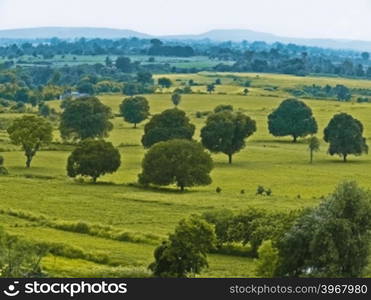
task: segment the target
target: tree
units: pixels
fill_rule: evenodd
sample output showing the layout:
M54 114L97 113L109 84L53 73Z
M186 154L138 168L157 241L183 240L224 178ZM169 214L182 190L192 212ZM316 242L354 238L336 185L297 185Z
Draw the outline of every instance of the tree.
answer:
M154 254L155 260L149 267L157 277L170 277L183 278L196 275L200 273L202 269L208 266L207 257L207 253L215 248L216 240L215 233L213 227L205 221L198 217L193 215L190 218L181 220L175 229L174 233L170 234L168 239L155 249Z
M67 165L67 173L69 177L75 177L79 175L84 176L90 176L95 184L97 178L107 173L114 173L120 166L121 160L119 151L113 147L112 143L101 140L86 139L79 143L68 158Z
M62 138L66 139L81 140L88 138L99 138L108 136L108 132L113 129L113 125L109 120L111 117L111 109L107 106L101 103L97 97L82 97L72 101L69 101L61 116L60 127L59 126Z
M140 88L138 84L139 83L125 83L123 87L123 94L130 96L132 96L140 93Z
M212 182L209 174L213 168L213 163L210 156L199 143L192 141L177 139L158 143L151 147L144 157L142 164L142 172L139 176L139 182L144 185L153 184L165 186L172 184L176 184L182 192L185 187L190 187L198 185L208 185Z
M108 56L106 56L105 61L106 68L107 67L112 67L113 63L110 57Z
M366 139L362 136L363 132L363 126L361 122L350 115L345 113L341 113L335 115L330 121L328 125L324 131L324 139L329 145L328 153L332 155L336 154L343 157L343 161L346 162L348 154L358 155L362 155L362 153L368 153L368 147L366 143Z
M173 103L176 107L180 104L181 100L182 97L180 93L173 93L171 97L171 99Z
M215 106L214 113L218 113L224 111L233 111L234 109L232 105L226 105L220 104L222 105L218 105L216 108Z
M149 106L148 101L145 97L139 96L135 96L137 97L130 97L123 100L119 108L121 114L126 122L128 122L134 124L134 128L136 128L136 125L149 117Z
M338 100L341 101L349 101L351 99L351 95L350 91L346 86L342 85L336 85L335 90L337 97Z
M163 88L170 88L172 86L172 82L169 78L165 77L162 77L158 79L158 84Z
M313 136L311 136L308 140L308 149L310 152L310 163L314 162L313 161L313 153L319 151L320 145L320 141L317 137Z
M154 115L149 122L145 125L144 130L144 134L142 137L142 143L145 148L149 148L154 144L161 141L166 141L172 139L186 139L191 140L194 134L195 130L195 126L191 124L189 119L186 115L185 112L176 108L166 110L159 114Z
M7 129L11 142L16 145L20 145L25 154L26 158L26 167L29 168L31 164L33 158L43 145L47 145L51 143L53 138L52 134L53 130L52 125L43 118L34 116L24 116L14 120L11 126Z
M249 91L246 87L243 91L243 93L246 97L248 95Z
M8 171L6 167L4 165L4 160L3 156L0 155L0 175L8 175Z
M44 117L49 117L51 113L51 110L49 106L43 102L42 101L39 105L38 109L39 111L39 115L40 115Z
M269 131L272 135L281 137L289 135L293 137L293 142L296 142L298 137L304 137L310 134L315 134L318 128L317 123L314 117L313 117L311 109L303 102L296 99L287 99L282 102L279 107L268 116L268 123Z
M95 91L94 87L92 83L85 81L83 81L79 83L77 87L78 92L84 94L92 95L96 92Z
M215 84L208 84L206 88L208 93L210 94L215 91Z
M47 254L47 247L43 245L36 245L30 242L23 241L16 237L8 235L1 227L0 229L0 268L1 270L0 277L5 278L35 278L44 277L41 267L42 258Z
M261 245L258 250L258 256L259 258L257 262L257 267L256 271L259 276L266 278L270 278L274 277L274 275L278 266L278 262L279 256L278 250L274 247L271 240L265 240Z
M144 85L145 84L151 84L153 83L152 74L149 72L139 72L137 75L137 82L138 82Z
M361 277L366 264L370 250L369 246L370 240L369 231L371 227L371 213L370 196L354 182L347 181L340 184L330 196L316 208L307 209L278 243L279 255L279 265L276 275L294 277Z
M201 130L201 134L202 144L213 153L217 153L221 152L228 155L230 165L232 162L232 156L246 146L245 139L252 135L256 130L256 122L250 118L250 117L239 112L235 113L228 110L225 110L220 112L212 114L207 118L206 125Z
M369 52L362 52L361 55L363 60L368 61L370 57L370 56Z
M132 66L130 58L125 57L121 56L117 58L115 64L117 68L118 69L122 72L124 73L128 73L132 72Z

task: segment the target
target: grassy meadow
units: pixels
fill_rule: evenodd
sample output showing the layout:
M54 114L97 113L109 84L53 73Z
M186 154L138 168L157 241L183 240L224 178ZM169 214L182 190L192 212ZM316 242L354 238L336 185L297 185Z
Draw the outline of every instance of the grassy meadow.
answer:
M276 138L270 135L267 128L267 116L283 100L291 96L284 89L312 84L325 85L343 84L352 88L371 88L371 81L320 77L299 77L284 75L260 74L199 73L167 75L177 85L169 89L158 90L156 94L146 95L151 107L151 115L172 107L170 99L172 90L192 79L199 85L192 87L194 94L183 95L180 105L197 128L194 138L199 140L199 132L207 117L197 118L196 113L211 111L219 104L231 104L257 121L257 131L247 142L247 147L233 157L234 161L232 165L227 164L227 156L222 154L212 155L215 165L212 175L213 183L205 187L194 187L181 194L175 187L157 188L142 188L135 185L145 151L140 142L143 131L144 122L135 129L119 117L113 118L114 128L108 139L121 150L122 165L117 172L100 178L97 184L76 182L66 176L66 161L72 147L54 144L37 153L29 170L24 167L25 157L18 148L10 144L5 131L0 131L0 155L4 156L9 175L0 177L0 222L6 231L34 241L56 245L63 245L63 251L57 251L43 259L43 265L51 277L109 277L145 275L147 266L153 259L153 250L174 227L180 219L190 215L226 208L238 211L251 206L277 211L290 210L316 205L333 190L336 184L345 179L356 179L364 188L371 188L371 158L368 154L360 157L349 157L349 162L345 163L338 157L328 156L326 143L322 140L320 151L314 155L314 164L309 164L309 155L306 142L302 139L294 145L290 137ZM319 126L318 137L323 138L323 130L333 115L340 112L347 112L361 121L365 128L364 135L371 146L371 104L364 103L329 101L314 99L302 99L311 107ZM209 254L210 267L202 273L202 277L255 277L255 263L253 259L241 256ZM114 113L118 113L118 107L125 96L118 94L98 96L102 102L111 107ZM244 88L236 84L236 77L242 80L248 79L252 82L247 97L241 94ZM214 81L219 77L222 82L213 94L207 94L205 85ZM271 189L273 193L270 197L255 195L258 184ZM86 232L73 228L83 221L97 229L93 232ZM0 118L15 118L20 114L0 114ZM59 110L60 101L52 101L50 105ZM55 140L61 141L56 127ZM214 191L218 186L223 191L219 194ZM371 266L367 272L371 276Z

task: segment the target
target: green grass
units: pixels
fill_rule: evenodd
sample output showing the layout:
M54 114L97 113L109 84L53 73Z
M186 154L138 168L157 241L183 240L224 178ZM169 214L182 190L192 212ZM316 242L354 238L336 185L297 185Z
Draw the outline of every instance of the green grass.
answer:
M22 211L38 216L43 215L53 222L86 222L90 224L108 225L117 230L140 235L152 234L160 239L173 230L179 220L191 214L226 208L238 211L251 206L263 208L274 211L285 211L318 204L321 197L331 192L339 181L349 178L357 180L362 187L371 188L370 156L352 157L345 165L339 158L327 155L327 145L322 141L320 152L316 153L314 164L310 166L307 146L303 140L293 145L289 137L273 138L267 130L267 116L288 94L283 91L286 87L311 84L343 84L354 87L370 87L370 81L319 77L298 77L283 75L259 74L238 74L252 79L252 87L248 96L237 95L243 88L236 85L233 79L237 74L203 74L169 75L178 86L192 78L204 86L220 77L223 83L213 95L201 94L183 95L181 105L197 128L195 139L199 139L199 132L206 118L196 118L196 111L212 111L218 104L232 104L236 109L240 109L257 121L258 131L248 140L246 148L234 156L234 163L230 166L225 155L212 155L216 166L212 173L213 182L210 186L193 188L182 194L174 187L144 189L132 186L141 170L141 161L145 152L140 143L144 122L135 129L118 117L113 120L114 128L108 139L121 150L122 164L118 172L100 178L98 184L79 184L66 177L66 161L69 151L39 151L29 170L24 168L25 156L8 142L6 132L0 132L0 147L9 151L1 152L11 175L0 177L0 209ZM19 217L0 213L0 221L7 231L39 242L62 243L79 249L87 255L108 255L111 261L107 264L99 264L88 259L66 257L62 255L46 257L42 263L51 276L89 277L119 276L125 274L140 274L153 259L154 243L119 241L55 228ZM306 100L305 101L312 109L319 125L318 137L322 138L324 128L335 113L347 112L362 121L369 144L371 137L371 104L342 103L334 101ZM209 256L210 267L200 275L205 277L255 276L255 263L251 258L214 254ZM172 107L169 93L146 95L150 103L152 115ZM101 95L100 99L116 113L124 95ZM272 197L255 196L258 184L273 189ZM275 92L263 90L266 85L279 86ZM0 114L5 118L15 118L16 114ZM52 100L51 105L57 109L60 102ZM223 190L220 194L215 193L216 186ZM217 92L224 91L227 95L221 95ZM239 194L243 188L246 194ZM54 133L58 140L58 131Z

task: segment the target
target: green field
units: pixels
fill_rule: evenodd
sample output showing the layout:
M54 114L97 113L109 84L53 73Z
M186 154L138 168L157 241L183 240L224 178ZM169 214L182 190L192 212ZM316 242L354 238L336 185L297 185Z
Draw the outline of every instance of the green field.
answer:
M100 178L98 184L79 183L67 178L65 167L69 153L68 148L55 145L38 153L30 169L24 169L25 158L18 148L10 144L4 131L0 132L0 148L10 175L0 177L0 222L8 232L36 241L52 243L61 243L80 250L83 255L79 258L72 255L50 255L42 261L50 276L62 276L77 277L122 276L130 273L143 272L152 259L153 249L174 227L179 220L192 214L226 208L238 211L251 206L277 211L285 211L318 204L321 197L330 193L339 182L345 179L356 179L362 187L371 188L371 156L349 157L349 163L343 163L340 158L327 155L327 145L322 141L320 152L316 153L314 163L309 165L309 155L305 141L301 140L295 144L291 143L291 138L273 138L267 130L267 115L283 100L289 97L284 88L311 84L330 85L342 84L354 88L371 88L371 81L320 77L297 77L284 75L256 74L201 73L168 75L179 87L192 78L200 85L193 87L194 94L184 95L180 107L185 111L197 128L195 139L199 139L199 131L207 118L196 118L196 112L210 111L219 104L231 104L257 121L257 132L248 140L246 148L234 156L234 163L230 166L225 155L212 155L216 166L212 173L213 183L209 186L192 188L181 194L175 187L143 189L134 185L141 170L141 161L145 152L140 143L144 124L140 124L136 130L117 116L113 121L114 128L108 139L121 150L122 164L118 172ZM310 99L303 99L312 109L319 126L318 137L323 138L323 130L333 115L339 112L347 112L361 121L365 128L364 134L371 145L371 104ZM210 267L200 275L208 277L255 277L254 260L246 257L210 254L209 259ZM133 237L123 241L66 231L51 224L80 221L108 226L112 230L125 232ZM153 115L173 106L170 100L170 90L164 90L147 96ZM99 95L102 102L110 106L116 114L124 95ZM238 76L251 79L252 83L248 96L240 95L244 87L236 85L234 79ZM216 87L216 92L210 95L205 93L205 84L213 82L220 77L223 84ZM258 184L273 189L272 197L255 196ZM0 118L15 118L18 114L0 114ZM60 102L54 101L50 104L58 110ZM109 256L109 261L101 262L98 257ZM277 87L276 91L266 91L269 86ZM215 193L216 186L223 190L220 194ZM50 222L40 222L42 215ZM56 129L55 139L60 140ZM371 266L367 272L371 275ZM245 194L239 193L244 188Z

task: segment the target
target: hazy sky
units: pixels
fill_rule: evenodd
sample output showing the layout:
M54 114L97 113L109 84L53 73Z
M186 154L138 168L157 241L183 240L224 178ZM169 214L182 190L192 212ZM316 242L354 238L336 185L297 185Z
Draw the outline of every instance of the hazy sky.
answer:
M249 29L273 33L285 36L300 37L345 38L371 40L371 0L0 0L0 29L46 26L88 26L107 27L136 30L152 34L200 33L212 29Z

